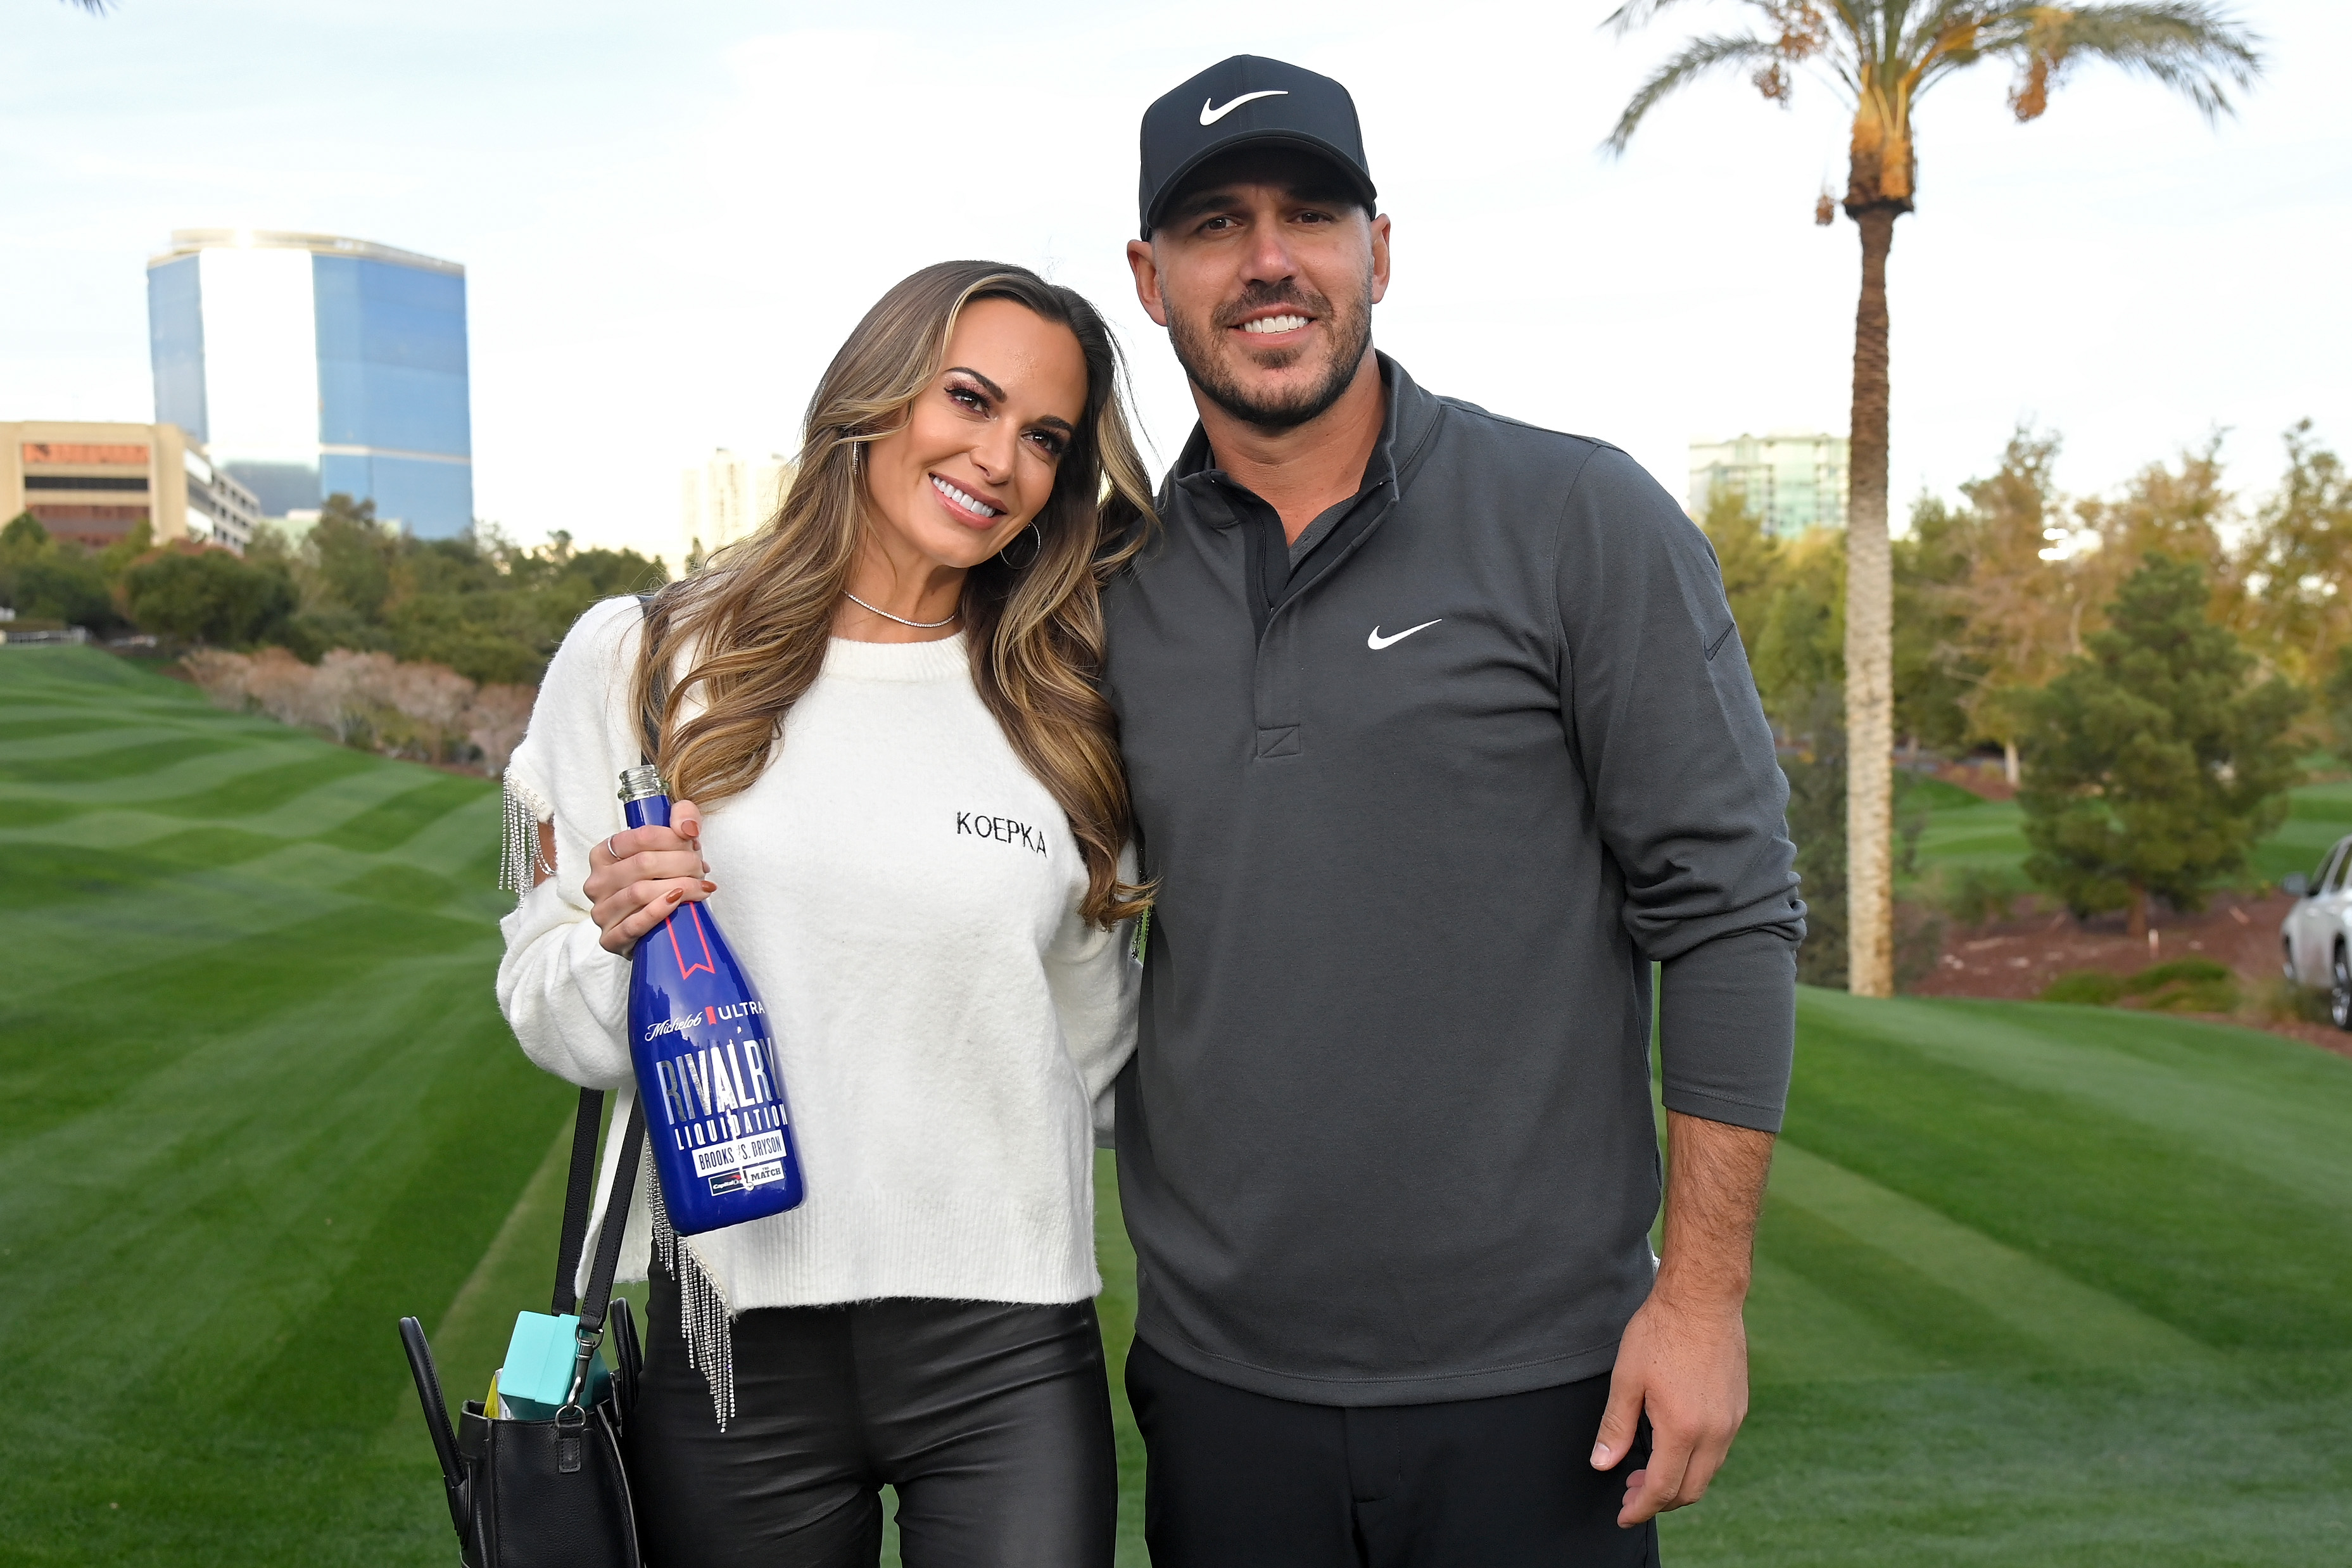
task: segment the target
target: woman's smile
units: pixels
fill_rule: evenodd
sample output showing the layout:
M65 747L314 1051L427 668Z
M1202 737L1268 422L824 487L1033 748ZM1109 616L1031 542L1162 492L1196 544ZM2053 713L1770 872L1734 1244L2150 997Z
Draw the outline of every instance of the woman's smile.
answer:
M951 517L971 526L985 529L992 526L1007 509L992 505L935 472L928 476L944 508Z

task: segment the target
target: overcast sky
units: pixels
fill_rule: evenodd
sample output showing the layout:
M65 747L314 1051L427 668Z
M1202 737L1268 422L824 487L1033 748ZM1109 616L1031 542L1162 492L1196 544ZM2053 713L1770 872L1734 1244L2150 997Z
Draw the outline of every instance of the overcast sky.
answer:
M1395 237L1395 279L1375 336L1430 388L1626 447L1679 496L1688 439L1778 427L1845 428L1858 257L1853 226L1814 226L1814 197L1843 184L1844 119L1827 89L1801 81L1792 110L1773 108L1735 74L1659 110L1622 162L1595 151L1635 81L1711 12L1696 5L1622 42L1597 29L1609 4L1118 4L1001 8L901 2L889 26L843 26L840 5L501 0L130 0L101 19L54 0L0 0L0 418L152 418L142 265L176 227L238 226L341 233L462 261L468 270L477 510L525 540L562 526L583 540L667 549L676 536L679 471L715 447L791 450L805 396L845 331L889 282L932 259L971 255L1027 263L1103 303L1130 352L1147 434L1171 458L1193 416L1166 342L1136 305L1120 247L1134 227L1136 121L1151 97L1229 53L1276 54L1349 84ZM2337 72L2352 50L2352 5L2333 0L2251 0L2242 15L2267 40L2268 79L2218 128L2158 88L2086 67L2033 125L2013 122L1999 66L1942 83L1919 108L1920 210L1900 221L1892 267L1896 500L1986 471L2021 417L2063 434L2063 483L2089 493L2222 429L2237 484L2259 491L2276 475L2281 429L2306 416L2334 442L2352 445L2352 142Z

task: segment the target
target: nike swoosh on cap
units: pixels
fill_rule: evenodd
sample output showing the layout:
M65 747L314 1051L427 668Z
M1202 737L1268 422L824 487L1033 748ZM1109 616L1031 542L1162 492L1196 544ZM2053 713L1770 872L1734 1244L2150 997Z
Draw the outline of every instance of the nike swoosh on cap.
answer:
M1213 107L1213 100L1205 98L1200 118L1200 124L1205 127L1213 124L1237 107L1253 100L1267 97L1288 95L1288 89L1265 89L1237 96L1221 107Z
M1367 638L1367 647L1376 651L1383 649L1423 629L1441 623L1442 617L1409 628L1389 637L1383 637L1376 625Z

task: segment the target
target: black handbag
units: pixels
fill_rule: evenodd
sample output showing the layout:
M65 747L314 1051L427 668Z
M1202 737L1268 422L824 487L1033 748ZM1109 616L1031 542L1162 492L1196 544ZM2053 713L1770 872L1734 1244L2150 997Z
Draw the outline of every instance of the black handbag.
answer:
M641 1562L621 1440L642 1365L641 1346L627 1300L612 1299L611 1291L643 1141L642 1108L633 1103L585 1298L578 1300L577 1359L569 1401L549 1420L499 1418L478 1400L465 1402L457 1432L451 1428L430 1346L416 1317L402 1318L400 1331L441 1470L465 1568L640 1568ZM583 1089L579 1103L551 1312L559 1317L573 1312L577 1266L586 1237L604 1093ZM583 1406L591 1363L609 1325L614 1342L614 1372L606 1396Z

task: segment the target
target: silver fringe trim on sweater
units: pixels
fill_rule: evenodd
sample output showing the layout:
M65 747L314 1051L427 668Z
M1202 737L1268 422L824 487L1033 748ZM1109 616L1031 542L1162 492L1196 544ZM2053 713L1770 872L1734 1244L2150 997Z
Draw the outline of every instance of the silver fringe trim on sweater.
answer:
M674 1233L663 1204L658 1182L648 1161L646 1178L654 1251L664 1268L677 1281L680 1296L680 1329L687 1344L688 1365L703 1373L710 1389L717 1425L723 1433L735 1412L730 1314L723 1294L690 1247Z
M504 783L504 819L498 887L522 896L531 889L535 870L552 877L554 869L541 854L538 828L541 818L534 803L512 780Z

